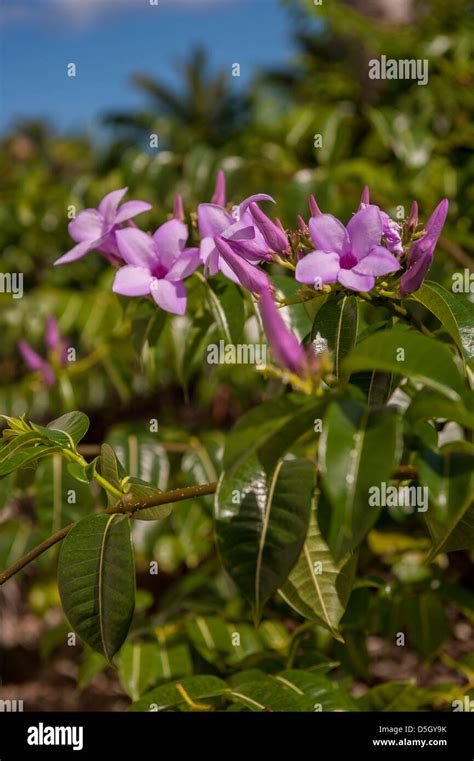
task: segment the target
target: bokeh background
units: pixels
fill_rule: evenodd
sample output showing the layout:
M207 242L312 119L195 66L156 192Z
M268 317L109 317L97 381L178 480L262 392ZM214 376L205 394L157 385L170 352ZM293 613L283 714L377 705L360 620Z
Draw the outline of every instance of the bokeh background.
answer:
M432 270L433 278L450 286L452 273L471 267L474 242L471 219L474 199L474 18L468 0L334 0L316 5L310 0L162 0L154 8L145 0L3 0L1 24L0 243L2 272L23 272L25 297L17 300L0 293L0 411L44 421L77 407L91 415L90 451L108 435L128 451L138 421L159 418L165 447L154 453L154 477L162 484L170 468L178 483L210 477L218 459L222 434L244 410L261 400L263 385L248 368L220 368L210 376L190 357L206 336L198 325L183 321L178 332L165 326L159 348L151 350L144 334L150 314L111 294L112 271L103 258L93 254L70 266L54 268L51 263L72 246L67 231L67 208L96 206L106 192L128 185L130 197L150 201L154 208L137 221L148 230L168 219L176 192L181 192L188 213L211 196L217 168L225 169L231 199L239 200L255 192L271 193L277 201L278 214L285 225L294 225L298 213L308 217L308 193L314 193L321 208L347 220L357 207L362 186L369 184L374 201L393 213L417 199L424 219L443 196L450 199L450 211ZM89 684L102 665L86 654L83 661L64 646L65 623L59 612L52 554L0 592L0 695L24 696L31 708L123 708L128 701L115 675L108 672ZM220 574L213 548L209 506L196 505L138 543L142 567L155 556L164 570L157 590L143 569L141 610L154 612L153 627L184 610L238 616L245 610ZM52 528L48 510L38 521L33 512L34 499L47 506L52 475L44 470L20 483L0 482L0 562L3 567ZM434 657L433 646L402 661L384 645L383 615L374 620L369 645L354 611L348 626L355 645L342 654L356 682L406 676ZM56 384L49 389L24 366L17 341L26 338L41 354L47 316L53 314L78 353L74 368L59 370ZM400 586L434 581L416 564L422 549L407 538L394 552L375 542L370 551L390 567L397 566ZM429 82L367 79L368 61L383 54L394 59L429 59ZM457 619L450 622L459 628L447 656L452 660L464 652L471 632ZM188 443L199 435L217 460L203 464ZM421 680L445 677L446 664L435 664ZM442 613L432 599L442 638L449 639ZM457 577L465 584L466 568L461 558ZM150 148L150 134L158 134L159 149ZM265 647L273 652L283 645L269 639ZM76 77L67 77L67 64L76 64ZM84 693L75 688L79 668ZM232 76L233 64L240 64L240 77ZM322 135L322 148L314 145L317 134Z

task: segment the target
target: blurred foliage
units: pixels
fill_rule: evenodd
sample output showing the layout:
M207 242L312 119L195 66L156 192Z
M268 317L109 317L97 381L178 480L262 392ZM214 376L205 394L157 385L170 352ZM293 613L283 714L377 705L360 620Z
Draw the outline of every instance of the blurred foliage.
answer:
M204 52L196 51L183 66L183 89L171 91L150 73L136 75L134 81L147 98L140 112L109 114L104 121L109 140L93 144L87 137L59 135L47 124L23 121L0 141L0 238L3 272L24 272L24 299L0 293L0 411L15 415L27 413L38 422L75 408L89 413L92 423L85 446L123 435L116 422L142 426L157 417L169 464L159 471L173 474L169 488L213 479L219 473L223 431L244 411L272 393L272 386L247 366L209 368L195 348L222 334L201 306L210 295L198 279L189 282L189 318L157 318L152 339L148 333L154 305L117 298L111 291L111 267L95 253L67 267L53 268L53 261L72 246L67 231L69 207L95 207L106 192L128 185L128 197L150 201L154 209L139 218L138 226L152 230L169 216L176 192L182 193L188 215L198 201L210 200L216 169L225 169L231 198L237 201L257 191L274 195L282 222L294 225L297 212L307 216L307 195L314 192L321 208L346 220L357 207L362 186L369 184L374 201L393 213L417 199L424 219L444 195L450 199L450 211L430 277L442 283L450 282L452 272L469 266L474 243L470 217L474 200L474 75L472 57L474 18L469 0L427 0L416 5L414 21L396 26L362 15L338 1L315 6L310 0L287 1L296 54L282 69L262 73L243 94L227 75L209 73ZM447 638L446 617L455 607L472 623L474 608L463 557L445 580L446 554L428 567L421 562L425 548L416 517L400 517L395 536L393 518L382 519L363 550L359 572L376 574L373 585L355 590L342 622L345 649L320 628L305 633L295 656L290 639L297 623L288 619L288 608L277 602L257 633L251 628L246 607L218 566L212 534L210 499L175 509L169 521L134 528L139 587L144 595L150 592L149 561L154 557L160 565L159 611L152 596L137 613L132 639L121 654L119 669L123 686L133 701L170 678L206 673L232 680L237 665L252 686L289 668L312 669L308 695L323 691L327 705L346 711L386 706L396 700L398 685L389 683L384 694L372 688L356 706L346 692L350 679L372 680L366 637L392 637L405 626L407 609L413 622L428 616L433 625L425 638L415 625L409 643L426 662L438 656ZM40 510L37 522L32 521L31 500L48 501L51 479L43 469L0 482L0 505L10 502L0 521L0 567L4 567L48 533ZM58 374L58 383L49 390L22 365L16 343L24 337L40 351L47 314L56 314L61 332L77 350L77 360ZM429 86L406 80L371 81L367 75L369 59L385 54L390 59L429 59ZM59 601L51 592L55 552L43 557L24 583L30 583L29 605L39 616ZM452 686L429 693L410 692L399 709L443 704L460 693ZM131 681L129 662L135 647L141 647L150 671ZM106 665L86 652L80 675L82 687ZM92 507L87 499L71 507L69 516L52 515L55 522L87 514ZM244 315L233 315L258 335L259 327L248 299ZM221 295L229 285L216 277L208 287ZM240 631L242 650L229 645L229 633ZM153 132L160 138L157 151L148 146ZM317 134L322 134L322 148L313 147ZM458 683L473 679L463 671ZM52 636L46 655L56 645Z

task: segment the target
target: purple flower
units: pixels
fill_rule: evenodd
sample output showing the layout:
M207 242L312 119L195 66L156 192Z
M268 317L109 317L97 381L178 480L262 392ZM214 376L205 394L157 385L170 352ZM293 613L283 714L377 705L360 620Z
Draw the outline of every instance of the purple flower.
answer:
M403 296L412 293L420 288L431 265L435 248L445 222L448 210L449 203L447 199L443 199L438 205L431 216L426 225L424 234L418 239L413 242L409 253L408 268L406 272L402 275L400 285L400 291Z
M25 362L31 370L40 372L44 383L50 387L54 385L56 381L56 375L50 360L56 361L56 363L63 367L66 365L68 344L60 335L56 319L51 315L47 317L47 322L45 336L45 345L48 351L48 359L45 359L32 349L29 343L23 339L18 342L18 348Z
M288 250L289 246L289 241L284 231L276 224L271 221L257 205L256 203L252 203L249 208L251 215L270 250L277 253L282 253Z
M132 227L119 230L116 234L119 251L126 264L117 271L113 286L113 291L126 296L143 296L151 294L154 300L163 310L180 315L186 313L187 295L183 280L197 269L200 262L198 248L184 248L189 234L185 224L179 220L173 219L160 226L152 236Z
M289 369L293 373L300 375L304 374L306 366L306 355L304 349L296 337L287 327L284 322L274 301L269 289L267 288L261 292L259 307L265 332L272 351L278 363L285 368Z
M400 267L398 260L385 248L380 245L382 234L382 223L378 209L373 206L368 206L355 214L345 228L333 215L323 214L310 218L309 225L311 237L316 249L302 258L297 265L295 275L296 281L319 287L323 285L337 282L346 288L356 291L368 292L374 287L376 277L397 271Z
M69 234L78 244L56 261L55 265L68 263L78 260L91 251L96 249L105 254L120 257L115 235L122 223L151 208L151 205L145 202L134 200L123 203L119 209L119 203L129 188L125 188L113 191L105 196L100 203L98 209L88 208L79 213L76 219L72 220L68 226Z
M258 262L271 259L265 240L248 209L251 204L256 201L268 200L273 201L271 197L265 194L257 194L246 199L236 208L235 217L220 205L205 203L199 205L197 210L199 230L202 238L200 248L201 261L205 264L205 272L215 275L219 270L227 277L238 282L234 272L222 257L214 242L215 235L230 242L235 253L239 255L249 262Z
M401 236L401 226L390 217L387 213L383 211L376 205L370 203L370 194L368 186L365 186L361 196L361 201L359 210L372 206L377 209L380 215L382 223L382 232L388 250L395 255L400 256L404 253Z
M231 279L249 291L255 293L260 293L271 286L267 274L248 261L242 256L234 251L228 240L218 235L214 237L214 244L219 255L221 268L224 273L228 270L232 275Z

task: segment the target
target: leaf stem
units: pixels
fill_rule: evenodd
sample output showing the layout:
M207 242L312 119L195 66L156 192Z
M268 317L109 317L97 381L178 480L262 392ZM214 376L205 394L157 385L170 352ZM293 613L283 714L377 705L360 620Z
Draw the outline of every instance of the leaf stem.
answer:
M217 486L217 481L205 484L177 489L147 498L139 499L132 494L120 495L121 499L119 503L102 512L106 514L122 513L131 514L143 509L215 493ZM71 523L52 535L35 547L0 574L0 586L55 544L63 540L76 523Z

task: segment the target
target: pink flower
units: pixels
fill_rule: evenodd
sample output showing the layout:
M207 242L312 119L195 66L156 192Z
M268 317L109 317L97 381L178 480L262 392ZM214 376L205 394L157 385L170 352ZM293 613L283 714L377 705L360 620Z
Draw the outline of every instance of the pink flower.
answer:
M127 228L117 231L116 235L119 251L126 264L117 271L113 287L114 292L128 296L143 296L151 294L154 300L163 310L180 315L185 314L187 303L187 295L183 280L194 272L200 264L198 248L184 248L188 237L188 230L185 224L179 220L173 219L160 226L152 236L133 228Z
M367 206L353 216L346 227L331 214L320 214L310 219L309 226L311 237L316 249L302 258L297 265L295 275L296 281L317 287L336 282L351 290L366 292L373 288L376 277L397 271L400 267L398 260L385 248L380 245L383 229L379 210L374 206Z
M54 385L56 381L56 375L50 360L54 360L62 367L66 366L68 343L60 335L56 319L51 315L47 317L47 322L45 336L45 343L48 353L48 359L45 359L34 350L27 341L23 339L18 342L18 348L25 362L29 368L40 373L45 384L50 387Z
M79 213L75 219L71 221L68 227L69 233L77 245L61 257L55 261L55 265L68 263L78 260L91 251L95 249L107 255L120 256L116 240L116 232L120 229L123 222L130 220L139 214L151 209L151 205L145 202L133 200L126 202L119 207L119 203L127 191L127 187L107 194L100 203L98 209L88 208Z

